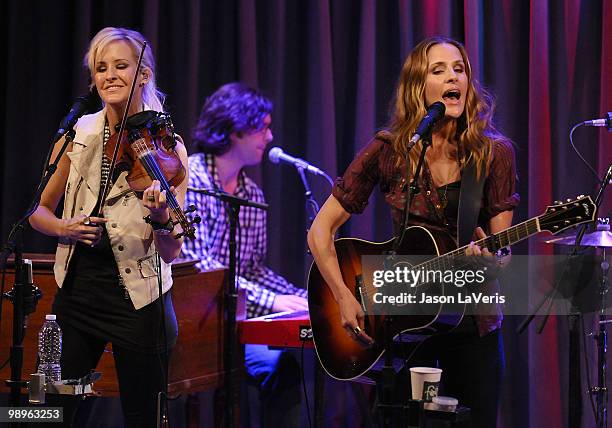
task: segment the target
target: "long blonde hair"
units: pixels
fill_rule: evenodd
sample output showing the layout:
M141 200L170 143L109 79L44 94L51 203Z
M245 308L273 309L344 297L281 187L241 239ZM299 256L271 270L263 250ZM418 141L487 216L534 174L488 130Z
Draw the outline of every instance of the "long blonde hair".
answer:
M142 34L136 31L124 28L112 27L106 27L99 31L91 41L87 52L84 58L84 64L89 70L92 77L91 89L94 85L95 62L97 55L105 49L108 44L117 41L124 41L129 45L136 59L138 58L143 45L146 40ZM148 69L150 76L142 89L142 100L145 105L156 111L163 111L163 104L166 96L156 87L155 70L155 62L150 43L147 40L147 46L144 53L142 61L142 67Z
M468 83L465 106L463 113L456 121L455 139L458 145L457 152L458 159L462 167L470 160L474 160L478 178L483 172L488 173L488 168L494 142L501 140L507 141L507 138L497 131L492 122L494 103L491 95L473 78L471 66L467 54L463 45L455 40L444 37L433 37L421 41L411 52L404 62L397 86L393 111L387 128L394 150L401 156L405 153L407 144L419 123L426 114L425 95L425 82L428 71L428 52L431 47L438 44L449 44L455 46L460 52L464 62ZM421 150L412 150L410 154L410 168L414 171Z

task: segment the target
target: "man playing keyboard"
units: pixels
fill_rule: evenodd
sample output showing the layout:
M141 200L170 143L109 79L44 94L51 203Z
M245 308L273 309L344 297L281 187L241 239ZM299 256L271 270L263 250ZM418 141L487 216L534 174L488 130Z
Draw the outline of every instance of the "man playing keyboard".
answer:
M272 102L255 90L240 83L230 83L221 87L206 100L193 133L193 154L189 158L189 187L221 190L238 197L261 203L266 202L262 190L244 173L243 168L260 164L266 147L272 140L271 122ZM275 312L307 310L306 290L298 288L264 265L267 249L266 212L252 207L241 207L237 232L238 252L236 285L246 290L248 318L256 317ZM299 423L299 365L289 353L269 349L264 345L245 345L245 361L248 375L259 387L262 404L262 426L275 426ZM196 226L196 239L183 243L183 257L201 260L200 267L205 270L229 266L229 219L223 201L199 193L187 192L186 205L194 204L202 222Z

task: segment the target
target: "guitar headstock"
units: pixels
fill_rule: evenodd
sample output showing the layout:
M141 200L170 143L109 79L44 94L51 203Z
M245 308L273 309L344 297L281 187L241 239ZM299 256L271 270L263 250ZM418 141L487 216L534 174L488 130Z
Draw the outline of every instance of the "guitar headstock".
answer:
M594 221L596 214L596 206L590 196L582 195L573 200L569 199L565 202L557 202L553 205L547 207L545 213L538 217L540 229L549 231L553 234L559 233L577 225Z

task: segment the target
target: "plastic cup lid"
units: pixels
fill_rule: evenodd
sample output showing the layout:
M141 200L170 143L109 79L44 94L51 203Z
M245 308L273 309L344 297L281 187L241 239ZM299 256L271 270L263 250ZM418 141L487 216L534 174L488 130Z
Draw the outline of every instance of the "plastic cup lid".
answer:
M442 369L430 367L411 367L410 370L411 372L420 373L430 374L435 373L442 373Z
M456 398L443 396L436 396L432 398L432 402L439 405L446 406L455 406L458 404L458 400Z
M54 314L47 314L45 318L47 320L56 320L56 315Z

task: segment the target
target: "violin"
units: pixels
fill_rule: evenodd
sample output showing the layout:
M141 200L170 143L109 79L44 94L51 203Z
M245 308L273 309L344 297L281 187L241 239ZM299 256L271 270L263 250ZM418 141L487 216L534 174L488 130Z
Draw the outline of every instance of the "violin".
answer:
M105 155L111 160L116 152L115 171L128 171L126 179L131 189L137 193L141 193L150 186L153 180L159 180L161 190L166 190L167 205L174 214L173 224L180 224L183 232L175 236L177 239L184 235L194 240L195 229L193 225L201 220L199 216L190 221L185 214L195 211L195 206L191 205L186 211L182 210L170 188L181 184L186 175L185 169L175 149L177 143L172 122L169 113L147 110L131 116L126 120L125 127L126 132L116 133L110 138L105 147Z
M104 183L101 187L101 200L99 216L103 216L102 210L111 186L110 179L114 176L116 168L129 171L127 178L128 183L135 192L141 193L152 184L152 180L159 180L161 191L166 190L166 202L168 207L174 215L175 220L171 217L169 223L173 226L180 223L183 232L173 236L178 239L184 235L195 240L195 229L193 225L201 221L200 217L196 215L193 220L189 220L184 214L195 211L196 207L192 204L184 213L170 188L172 186L177 186L184 180L186 173L181 161L175 150L176 141L172 123L170 116L166 113L151 111L144 111L131 116L128 124L128 114L135 88L138 73L141 67L143 56L148 43L144 42L139 56L135 74L134 74L126 107L117 133L110 138L105 148L105 153L110 160L110 171ZM144 221L151 223L150 216L145 216Z

